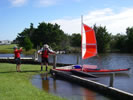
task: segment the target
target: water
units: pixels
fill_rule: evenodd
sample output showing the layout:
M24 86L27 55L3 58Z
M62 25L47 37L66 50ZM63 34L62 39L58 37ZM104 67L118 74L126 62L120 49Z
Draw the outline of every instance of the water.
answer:
M114 53L111 53L107 54L103 54L98 56L100 57L95 57L83 60L82 60L80 55L79 57L79 64L89 64L96 65L100 68L113 69L124 68L128 68L133 66L133 54L126 54ZM72 64L77 64L77 54L61 54L57 55L57 63ZM53 58L51 55L49 58L49 62L53 62Z
M46 91L57 95L68 99L71 100L106 100L110 100L112 99L102 96L102 95L95 92L87 89L83 87L79 86L76 84L70 83L63 80L58 79L54 80L53 78L49 77L48 80L45 80L45 74L43 77L38 75L34 77L39 77L37 78L33 78L32 83L37 86L41 86L40 88ZM94 57L86 60L81 60L81 56L79 63L82 64L93 64L98 66L98 68L111 69L127 68L131 68L132 70L133 62L133 55L131 54L130 54L111 53L107 54L100 55L99 59L98 57ZM115 74L114 83L113 82L113 87L117 88L130 93L133 93L133 85L132 87L133 79L133 72L129 73L131 74ZM71 55L58 55L57 58L57 62L59 63L76 64L77 62L77 55L71 54L73 55L69 54ZM103 84L109 85L110 81L110 75L99 75L99 78L91 79L94 81L96 81ZM42 77L41 80L37 79L40 77ZM47 82L47 86L45 83L45 82ZM48 86L47 90L45 89ZM51 56L51 60L52 62L52 58ZM44 83L40 83L43 81ZM44 87L46 87L45 88L41 88ZM40 85L37 84L39 83ZM65 94L64 92L65 90Z
M101 94L95 92L91 90L85 88L81 86L74 83L71 83L61 79L57 79L57 78L55 79L50 76L49 77L47 73L43 74L34 76L33 75L32 84L41 89L49 93L51 93L55 95L60 96L63 98L65 98L69 100L113 100L109 98L101 95Z
M0 57L14 57L14 54L0 54ZM35 55L27 55L21 54L21 57L33 57Z

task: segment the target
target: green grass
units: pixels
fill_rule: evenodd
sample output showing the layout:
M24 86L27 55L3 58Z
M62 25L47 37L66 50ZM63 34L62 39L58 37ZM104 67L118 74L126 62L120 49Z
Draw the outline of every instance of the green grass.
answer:
M31 80L32 76L36 74L44 73L45 72L40 72L40 65L34 65L22 64L21 68L22 72L16 72L16 67L15 67L16 65L15 64L1 63L0 64L0 100L63 100L62 98L55 96L44 91L39 89L32 85Z

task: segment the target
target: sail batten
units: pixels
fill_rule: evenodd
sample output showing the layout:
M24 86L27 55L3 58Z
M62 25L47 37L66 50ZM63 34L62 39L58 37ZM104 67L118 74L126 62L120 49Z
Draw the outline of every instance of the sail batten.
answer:
M82 47L81 45L82 49L82 59L86 59L97 55L97 46L95 34L94 30L85 24L83 24L83 27L85 32L83 33L82 34Z

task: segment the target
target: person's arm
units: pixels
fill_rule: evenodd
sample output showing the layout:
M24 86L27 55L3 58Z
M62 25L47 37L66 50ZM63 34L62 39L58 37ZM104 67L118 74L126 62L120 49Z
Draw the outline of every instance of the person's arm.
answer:
M38 54L42 54L43 49L42 47L39 51L38 49Z
M22 52L22 46L18 51L19 53Z
M48 49L49 53L52 54L56 54L56 52L51 49Z

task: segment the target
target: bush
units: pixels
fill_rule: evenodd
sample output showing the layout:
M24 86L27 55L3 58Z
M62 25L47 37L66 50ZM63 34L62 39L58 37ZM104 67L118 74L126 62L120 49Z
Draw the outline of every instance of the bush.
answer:
M29 38L27 37L25 37L24 42L25 45L24 46L25 50L27 51L31 49L32 49L33 45Z

